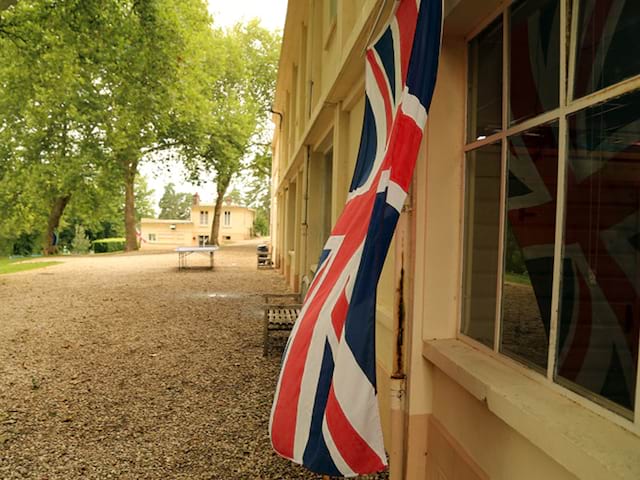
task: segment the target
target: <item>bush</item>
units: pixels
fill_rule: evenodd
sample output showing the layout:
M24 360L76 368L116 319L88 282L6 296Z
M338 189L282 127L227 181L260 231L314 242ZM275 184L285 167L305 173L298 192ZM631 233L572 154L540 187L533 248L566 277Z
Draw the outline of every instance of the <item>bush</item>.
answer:
M93 241L93 249L95 253L108 253L113 252L124 251L126 242L126 238L106 238Z
M263 211L258 211L254 220L252 236L258 235L263 236L268 235L269 231L269 220Z
M81 225L76 225L75 230L75 234L72 243L72 251L75 253L87 253L91 246L91 241L87 238L85 229Z

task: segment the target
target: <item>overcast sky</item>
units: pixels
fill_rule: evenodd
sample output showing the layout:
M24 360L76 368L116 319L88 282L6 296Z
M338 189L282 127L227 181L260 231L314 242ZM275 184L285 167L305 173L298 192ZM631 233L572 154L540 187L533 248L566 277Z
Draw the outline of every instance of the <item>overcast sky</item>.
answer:
M283 29L287 6L287 0L208 0L209 10L214 18L214 24L229 26L235 23L239 20L248 20L254 18L259 18L264 27L271 29Z
M287 6L287 0L208 0L209 11L213 17L216 26L229 26L239 21L246 21L257 17L265 28L283 30ZM164 186L170 182L176 184L176 191L191 193L199 193L202 200L206 202L213 202L214 185L208 183L196 186L183 181L184 173L180 165L173 163L164 164L160 167L150 163L141 165L140 172L146 179L150 188L154 190L153 198L156 206L164 191Z

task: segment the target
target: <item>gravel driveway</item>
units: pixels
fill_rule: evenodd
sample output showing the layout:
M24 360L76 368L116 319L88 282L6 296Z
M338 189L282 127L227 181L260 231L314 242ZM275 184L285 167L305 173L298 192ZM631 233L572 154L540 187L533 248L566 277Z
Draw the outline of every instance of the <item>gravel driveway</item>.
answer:
M284 291L283 279L275 272L255 270L255 243L223 247L215 256L216 270L177 271L176 253L66 257L63 264L34 271L0 276L0 478L5 479L297 479L318 478L272 453L266 431L279 358L262 358L260 293ZM209 260L204 256L191 260L204 266Z

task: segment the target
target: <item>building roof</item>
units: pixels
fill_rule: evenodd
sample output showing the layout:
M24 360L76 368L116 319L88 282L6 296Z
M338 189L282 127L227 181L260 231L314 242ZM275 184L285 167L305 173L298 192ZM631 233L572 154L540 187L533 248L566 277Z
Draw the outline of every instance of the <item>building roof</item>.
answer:
M146 218L142 218L140 223L153 223L174 224L189 224L194 223L190 220L184 220L164 219Z
M255 211L255 209L248 207L239 205L227 204L223 204L222 209L227 208L234 208L245 209L249 211ZM214 208L216 204L210 203L200 203L197 205L193 205L192 208L197 208L201 207L208 208Z

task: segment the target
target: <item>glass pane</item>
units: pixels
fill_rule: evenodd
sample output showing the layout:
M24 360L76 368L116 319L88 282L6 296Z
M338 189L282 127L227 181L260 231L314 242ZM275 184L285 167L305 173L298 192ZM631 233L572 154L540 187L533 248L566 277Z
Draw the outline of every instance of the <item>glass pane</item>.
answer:
M569 118L570 139L568 164L565 248L563 263L562 309L558 333L559 337L557 375L582 390L588 390L628 409L634 408L640 314L640 92L635 92L579 112Z
M474 141L493 134L501 130L502 126L502 50L503 26L502 17L500 17L469 43L468 118L468 141Z
M546 370L547 362L551 307L555 229L558 158L558 124L541 126L509 138L509 153L508 166L509 170L505 256L502 301L502 328L501 351L532 365Z
M510 117L512 124L557 108L559 104L560 26L560 3L556 0L529 0L516 2L510 9Z
M496 303L500 209L500 201L501 149L500 144L493 144L468 153L467 158L467 183L465 271L463 318L461 332L493 348Z
M640 73L640 56L637 51L640 46L640 0L580 0L578 8L578 25L577 46L575 67L574 98L578 98L619 82Z

